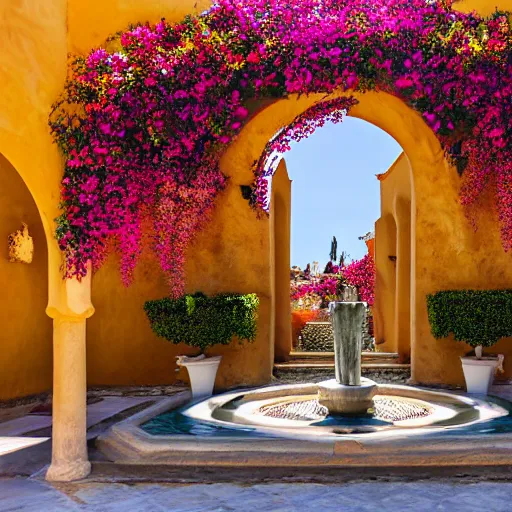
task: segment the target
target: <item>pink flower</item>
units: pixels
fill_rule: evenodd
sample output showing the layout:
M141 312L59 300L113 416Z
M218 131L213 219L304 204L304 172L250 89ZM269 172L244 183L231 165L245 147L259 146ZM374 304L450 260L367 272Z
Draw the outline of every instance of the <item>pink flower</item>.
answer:
M248 113L248 109L242 106L239 106L235 111L234 113L235 117L239 119L243 119L247 117Z
M400 78L396 80L395 81L395 86L399 88L403 88L410 87L414 85L414 82L409 78Z
M100 128L101 132L107 134L111 134L111 127L110 123L100 123Z
M247 62L255 64L259 63L261 59L259 54L255 52L250 52L250 53L247 57Z
M422 0L325 1L315 0L218 0L209 12L175 25L164 21L136 26L122 33L115 50L96 49L74 63L69 81L50 121L53 136L64 154L66 164L62 186L63 214L58 220L59 245L67 256L67 276L83 276L90 260L97 269L112 248L121 252L123 281L129 283L140 251L143 224L152 224L150 239L168 279L171 293L179 294L184 288L183 268L187 246L208 218L217 193L226 185L219 167L219 156L249 115L247 101L320 93L324 99L339 91L385 91L422 114L451 160L463 174L460 199L466 210L479 204L478 197L489 187L497 205L503 248L512 250L512 147L509 122L512 87L510 27L506 16L498 11L486 18L454 11L450 2L426 2ZM321 101L303 112L269 142L254 169L254 188L250 199L254 207L269 210L269 181L283 152L328 122L338 123L356 102L352 97ZM361 266L347 276L360 279L359 294L371 294L371 273ZM489 35L477 52L467 43L483 32Z

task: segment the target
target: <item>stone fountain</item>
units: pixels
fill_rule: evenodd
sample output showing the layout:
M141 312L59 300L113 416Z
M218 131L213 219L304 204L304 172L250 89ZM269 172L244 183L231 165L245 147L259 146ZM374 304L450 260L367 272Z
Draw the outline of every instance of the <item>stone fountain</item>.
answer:
M331 414L366 414L373 405L373 398L377 391L377 383L361 377L362 326L366 315L367 305L363 302L331 302L329 306L334 335L335 371L335 378L318 384L318 402L326 407Z
M357 301L357 295L346 288L341 301L330 303L330 310L335 342L335 378L318 384L310 383L264 387L247 390L236 390L203 400L190 400L190 392L178 393L112 428L98 439L97 447L112 460L127 463L217 465L281 467L306 465L327 466L368 465L372 466L422 464L435 466L457 464L462 460L472 464L510 464L510 438L506 432L512 432L512 404L506 402L486 401L454 394L411 387L377 383L361 377L362 326L366 316L366 303Z

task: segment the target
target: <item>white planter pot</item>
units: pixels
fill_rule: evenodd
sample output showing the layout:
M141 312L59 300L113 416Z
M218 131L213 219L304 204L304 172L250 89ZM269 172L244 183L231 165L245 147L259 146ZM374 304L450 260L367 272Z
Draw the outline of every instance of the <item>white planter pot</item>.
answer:
M177 365L186 367L190 378L192 392L193 398L208 397L212 395L217 372L222 356L211 357L207 358L200 356L196 358L190 358L186 356L177 356Z
M499 363L499 360L495 358L488 358L478 359L475 357L461 357L462 364L468 394L481 394L486 395L493 381L496 369Z

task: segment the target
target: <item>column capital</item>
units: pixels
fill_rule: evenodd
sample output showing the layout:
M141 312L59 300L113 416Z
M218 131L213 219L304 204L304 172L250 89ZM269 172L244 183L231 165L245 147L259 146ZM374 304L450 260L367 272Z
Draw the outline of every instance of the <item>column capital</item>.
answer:
M51 318L55 320L64 318L68 321L76 321L88 319L94 314L95 310L91 300L91 278L92 272L89 270L88 274L79 280L77 278L63 279L59 286L58 301L50 300L46 310L47 315Z

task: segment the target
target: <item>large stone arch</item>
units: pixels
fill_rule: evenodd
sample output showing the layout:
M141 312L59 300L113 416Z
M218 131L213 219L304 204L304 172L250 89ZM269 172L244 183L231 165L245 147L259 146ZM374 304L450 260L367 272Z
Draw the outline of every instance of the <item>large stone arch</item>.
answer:
M349 113L375 125L394 137L404 150L410 163L413 185L411 199L411 308L410 316L412 379L417 382L461 384L463 378L458 358L467 348L463 344L443 343L432 338L427 316L425 298L428 293L448 288L503 288L512 284L512 271L508 257L501 247L498 234L488 227L497 221L492 207L483 209L480 214L483 229L476 232L466 218L458 197L460 180L455 170L447 162L438 140L419 115L397 98L379 91L357 96L359 103ZM257 111L225 153L221 161L222 171L231 178L228 188L219 199L212 223L199 236L195 245L200 246L206 243L205 234L219 233L222 229L219 223L229 215L238 217L235 230L228 223L223 226L221 237L229 254L229 261L248 261L240 253L250 252L253 258L252 262L230 275L230 282L236 281L242 285L241 291L256 291L263 296L260 320L260 335L254 347L247 348L247 361L257 356L261 362L259 377L250 380L254 384L268 376L272 366L271 353L273 327L271 281L268 270L271 244L269 220L257 219L241 196L239 185L249 185L253 179L251 168L254 161L258 159L269 139L280 129L316 102L328 99L320 95L286 99L273 102ZM495 350L510 353L505 344L498 344ZM198 269L199 263L190 262L188 268ZM245 354L238 360L244 369ZM489 253L495 263L491 265ZM222 259L222 250L218 255Z

